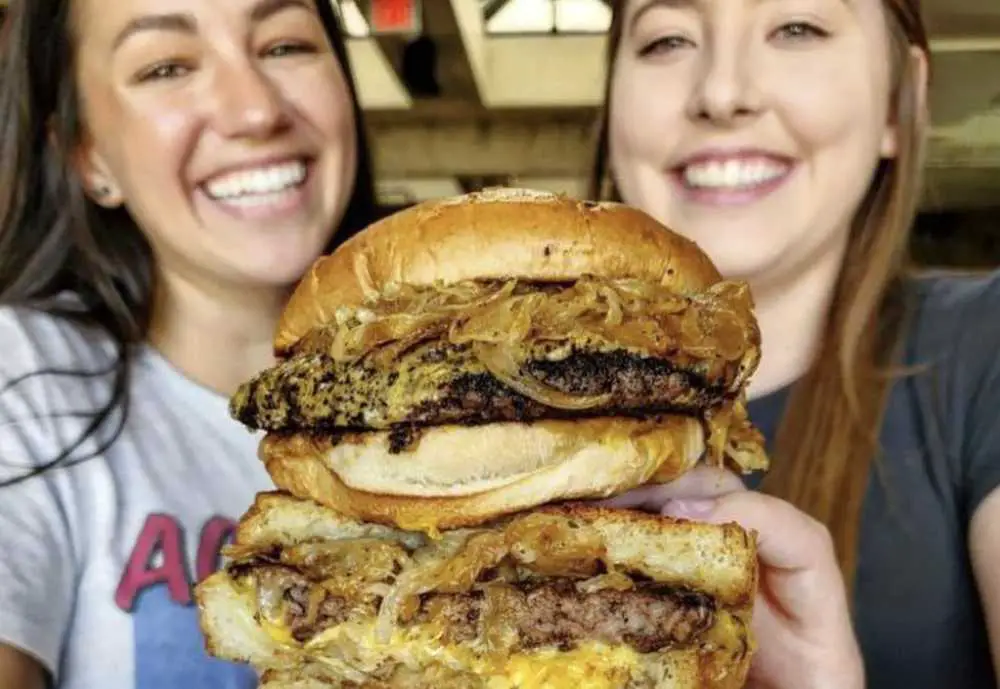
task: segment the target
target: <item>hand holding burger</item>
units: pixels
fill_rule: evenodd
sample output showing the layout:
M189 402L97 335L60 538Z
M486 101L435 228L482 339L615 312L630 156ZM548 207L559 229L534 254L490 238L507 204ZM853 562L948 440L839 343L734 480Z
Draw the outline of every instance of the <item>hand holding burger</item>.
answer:
M741 480L733 473L700 466L670 484L645 486L608 501L608 505L639 509L681 518L718 523L735 522L757 533L758 555L761 564L759 592L752 627L759 646L750 668L747 689L864 689L864 671L860 651L852 628L844 585L827 528L786 502L770 496L746 490Z

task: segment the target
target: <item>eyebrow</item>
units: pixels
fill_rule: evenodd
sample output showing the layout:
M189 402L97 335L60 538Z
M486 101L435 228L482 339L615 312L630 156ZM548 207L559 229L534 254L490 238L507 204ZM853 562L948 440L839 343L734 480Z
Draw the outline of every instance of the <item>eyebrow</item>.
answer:
M116 50L130 38L137 34L148 31L166 31L191 34L196 33L196 26L194 18L187 14L163 14L159 15L147 15L131 19L117 35L113 43L113 50Z
M309 0L261 0L254 5L250 12L250 18L252 22L258 23L282 11L293 8L299 8L307 10L311 13L315 13L315 5Z
M689 9L699 4L698 0L648 0L635 11L629 22L629 32L631 33L642 16L649 11L657 7L665 7L673 9ZM851 0L841 0L843 5L851 6L855 3Z
M697 0L648 0L639 7L633 14L629 21L629 33L632 33L642 16L651 10L657 7L665 7L675 9L689 9L693 7L697 4Z
M197 30L197 24L193 16L189 14L175 13L171 14L145 15L131 19L117 35L113 43L113 49L116 50L132 36L145 31L165 31L189 34L194 34ZM313 4L308 0L260 0L250 9L249 16L251 22L258 23L282 11L292 8L301 8L311 12L316 12Z

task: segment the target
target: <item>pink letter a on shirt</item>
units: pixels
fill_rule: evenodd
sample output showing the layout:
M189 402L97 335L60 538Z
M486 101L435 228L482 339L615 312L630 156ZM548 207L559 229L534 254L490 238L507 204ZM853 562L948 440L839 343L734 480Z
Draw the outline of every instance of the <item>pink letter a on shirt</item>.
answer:
M172 601L187 606L192 601L189 581L185 569L181 527L170 515L150 514L147 519L137 539L115 594L115 602L122 611L131 612L137 597L146 588L166 582ZM157 553L162 553L162 562L158 565L153 565Z

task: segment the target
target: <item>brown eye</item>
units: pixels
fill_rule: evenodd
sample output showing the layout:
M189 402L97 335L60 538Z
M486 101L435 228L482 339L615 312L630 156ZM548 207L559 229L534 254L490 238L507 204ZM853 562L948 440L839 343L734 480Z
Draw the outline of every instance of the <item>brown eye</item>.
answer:
M190 68L178 62L160 62L140 72L136 77L136 81L141 83L179 78L190 73Z
M672 35L659 38L644 45L639 51L639 55L643 57L659 54L669 53L687 47L693 47L694 43L689 39L680 35Z
M302 54L310 54L316 52L315 48L311 45L303 43L297 43L283 42L270 47L265 51L264 55L268 57L275 57L279 58Z
M791 22L781 26L772 33L772 37L781 40L799 41L825 38L829 37L829 33L822 29L808 22Z

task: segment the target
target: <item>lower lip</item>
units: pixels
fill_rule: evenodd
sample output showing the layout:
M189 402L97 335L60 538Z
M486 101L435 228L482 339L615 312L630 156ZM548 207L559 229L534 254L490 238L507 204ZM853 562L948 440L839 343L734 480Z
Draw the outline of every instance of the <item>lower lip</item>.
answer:
M722 188L714 188L694 187L687 183L681 171L676 171L673 176L675 180L683 191L685 197L694 202L707 205L726 206L737 206L750 204L761 200L781 187L790 177L794 169L791 165L787 170L780 175L766 181L751 186Z
M203 187L199 189L200 194L214 207L233 218L241 220L266 220L275 221L292 216L299 212L305 205L312 176L311 166L307 165L305 180L297 185L274 193L242 197L238 200L211 197Z

